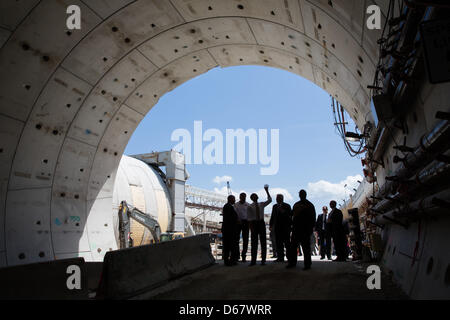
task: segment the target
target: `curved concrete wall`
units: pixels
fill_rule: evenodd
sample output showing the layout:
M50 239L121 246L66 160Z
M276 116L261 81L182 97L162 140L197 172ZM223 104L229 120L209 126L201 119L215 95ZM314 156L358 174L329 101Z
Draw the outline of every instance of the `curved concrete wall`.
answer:
M154 217L156 217L161 228L161 232L166 232L172 218L172 213L169 192L163 180L155 170L143 162L139 160L123 155L117 171L113 194L113 210L112 212L117 242L118 240L118 208L121 202L125 200L129 204ZM131 230L135 246L139 245L148 244L151 237L150 232L141 225L133 220L131 220Z
M337 98L346 108L360 128L371 118L367 86L372 83L380 31L365 29L366 3L379 3L385 13L388 1L332 0L266 0L220 1L198 0L148 0L136 1L124 0L85 2L74 0L19 1L3 0L0 5L0 177L1 184L0 195L0 265L12 265L79 256L92 260L102 260L106 251L117 249L111 213L113 186L121 155L134 129L162 95L188 80L213 68L240 65L265 65L284 69L309 79ZM66 30L67 7L74 4L80 6L82 14L82 29L71 31Z

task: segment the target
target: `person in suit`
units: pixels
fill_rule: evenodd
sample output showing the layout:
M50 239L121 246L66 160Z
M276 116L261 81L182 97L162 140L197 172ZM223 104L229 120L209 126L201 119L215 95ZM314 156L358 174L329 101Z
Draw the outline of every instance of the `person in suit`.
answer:
M239 201L234 204L234 207L238 215L239 220L238 227L238 241L242 231L243 246L241 255L242 257L242 262L246 262L246 257L248 249L249 235L249 224L247 215L248 211L248 207L249 205L246 201L246 193L242 192L239 197Z
M265 265L267 249L266 234L266 225L264 219L264 208L272 202L272 199L268 191L268 187L266 184L264 188L268 197L267 201L263 202L258 202L258 197L256 193L251 194L250 198L252 201L248 208L248 219L250 227L251 233L251 262L249 266L254 266L256 263L258 248L258 237L261 245L261 265Z
M328 206L323 206L322 210L322 214L319 214L315 226L315 230L317 234L320 248L319 252L321 256L321 260L325 259L325 255L329 260L332 260L331 253L331 236L330 227L331 229L330 223L327 222L328 218Z
M331 229L331 235L333 239L337 257L334 261L340 262L341 261L346 261L346 251L345 234L343 224L343 215L342 211L336 208L337 202L333 200L330 203L331 211L328 218L328 222L330 223Z
M306 190L300 190L299 195L300 199L293 207L293 223L289 254L288 257L288 264L287 268L292 268L296 266L297 262L297 248L300 243L302 248L304 259L304 270L307 270L311 268L311 247L310 242L316 220L316 213L314 205L306 199L307 195Z
M274 233L275 243L276 252L277 258L276 262L284 262L285 253L285 249L288 250L289 246L291 225L292 223L292 215L291 206L284 202L284 197L282 194L278 194L276 198L276 204L273 205L272 212L269 224L270 231Z
M224 265L229 266L236 265L239 257L239 244L237 236L238 228L238 216L234 208L235 201L235 197L233 195L229 195L226 203L223 208L222 236L223 246L223 255Z

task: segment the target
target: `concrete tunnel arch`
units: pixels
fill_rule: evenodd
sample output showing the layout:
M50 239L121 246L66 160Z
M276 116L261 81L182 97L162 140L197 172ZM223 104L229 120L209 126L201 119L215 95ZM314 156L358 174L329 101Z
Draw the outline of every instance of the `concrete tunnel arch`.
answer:
M188 80L217 66L260 65L281 68L307 78L331 94L344 106L360 129L372 119L368 86L372 83L378 57L377 41L382 30L368 30L365 26L367 4L378 4L385 13L389 1L299 0L232 1L184 0L100 1L93 3L78 1L34 1L25 3L2 1L0 13L1 30L0 73L0 159L1 163L0 224L0 266L14 265L80 256L89 261L100 261L107 251L117 249L111 213L114 178L122 154L135 128L162 95ZM82 13L82 29L70 31L66 27L66 8L73 4L79 5Z

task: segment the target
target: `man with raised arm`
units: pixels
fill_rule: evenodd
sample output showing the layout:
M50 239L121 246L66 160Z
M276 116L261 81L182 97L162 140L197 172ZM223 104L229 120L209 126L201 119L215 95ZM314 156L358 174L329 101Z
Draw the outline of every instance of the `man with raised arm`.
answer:
M264 208L272 202L272 199L268 191L269 186L265 184L264 188L266 192L267 196L267 201L263 202L258 202L258 197L256 193L254 193L249 197L252 201L248 208L248 219L250 227L251 233L251 262L249 266L254 266L256 263L258 248L258 236L261 246L261 265L265 265L267 248L266 237L266 227L264 219Z

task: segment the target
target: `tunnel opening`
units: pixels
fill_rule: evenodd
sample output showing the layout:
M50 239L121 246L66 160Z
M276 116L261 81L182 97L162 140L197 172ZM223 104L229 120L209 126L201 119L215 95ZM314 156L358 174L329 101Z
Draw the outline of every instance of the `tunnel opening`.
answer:
M280 191L292 206L296 201L298 190L311 186L311 195L319 214L323 205L327 205L335 197L341 207L345 205L353 188L357 188L363 179L359 158L351 159L342 144L342 136L335 135L333 123L329 118L332 113L331 102L328 94L310 81L285 71L265 66L239 66L222 69L216 68L187 82L162 98L142 121L128 143L125 153L130 156L155 152L173 149L184 153L186 168L190 177L185 183L190 186L186 191L186 201L185 214L188 224L193 226L197 232L220 232L221 212L228 193L233 192L237 199L241 190L250 195L248 188L258 181L261 186L268 181L274 189L271 193L274 200ZM130 206L137 202L140 210L158 218L158 197L145 185L154 183L155 179L142 178L148 174L139 164L131 164L132 159L122 159L117 174L113 197L113 216L117 212L120 202L125 199ZM220 198L219 204L214 204L216 210L207 215L200 209L202 201L215 203L215 198ZM170 206L163 205L165 213L162 232L166 231L174 217L170 211ZM142 229L133 238L133 244L142 243ZM233 190L227 191L224 178L232 179ZM199 188L215 197L199 200L201 193ZM343 120L350 129L356 126L348 116ZM263 164L258 153L266 153L270 161ZM240 139L235 133L240 130L244 136L243 145L239 147ZM330 192L329 199L322 196L321 187ZM326 169L336 167L337 161L342 161L336 173ZM153 174L160 175L165 181L167 173L156 170ZM145 230L147 243L153 242ZM266 137L269 145L261 147ZM263 174L263 168L273 169ZM277 131L276 139L270 134ZM263 138L257 132L266 133ZM191 187L198 193L190 193ZM265 194L261 192L260 197L265 199ZM163 189L167 187L160 183Z

